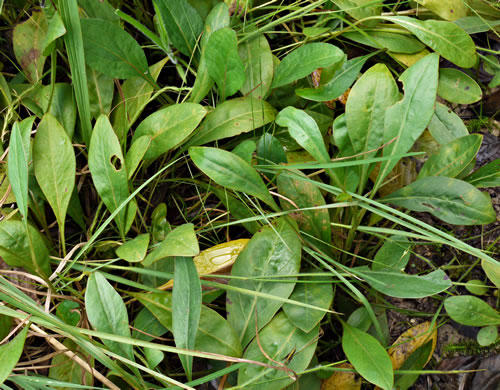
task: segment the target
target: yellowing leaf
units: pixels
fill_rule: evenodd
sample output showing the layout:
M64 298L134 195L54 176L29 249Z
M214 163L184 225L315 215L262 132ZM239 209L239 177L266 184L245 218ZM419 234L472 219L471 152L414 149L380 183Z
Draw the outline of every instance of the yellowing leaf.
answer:
M335 371L333 375L329 378L322 381L321 390L361 390L362 378L354 372L342 371ZM335 367L342 368L346 368L353 369L352 365L348 363L344 363Z
M409 67L413 65L421 59L431 53L427 49L423 49L422 51L415 53L410 54L402 53L391 52L387 53L389 54L398 61L405 65L405 66Z
M399 369L412 353L429 341L432 341L432 348L426 363L430 360L436 346L437 338L437 330L435 326L430 330L431 323L427 321L409 329L398 337L398 338L389 349L390 358L394 369Z
M231 267L238 256L248 243L249 239L239 239L216 245L203 251L193 259L196 268L199 275L204 275L216 273L223 270L227 270ZM173 279L158 288L162 290L171 289L173 285Z

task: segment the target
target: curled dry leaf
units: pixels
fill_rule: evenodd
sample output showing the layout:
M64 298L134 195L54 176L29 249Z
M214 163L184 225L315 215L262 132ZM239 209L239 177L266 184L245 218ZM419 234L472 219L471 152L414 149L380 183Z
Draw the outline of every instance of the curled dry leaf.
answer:
M321 390L361 390L362 378L353 371L352 372L346 371L335 371L333 375L329 378L322 381ZM343 368L354 369L352 365L348 363L343 363L336 367Z
M248 243L249 239L237 239L239 240L234 240L211 247L203 251L193 259L196 268L199 275L205 275L230 271L231 267L238 256ZM159 288L162 290L172 289L173 284L173 280L171 280Z

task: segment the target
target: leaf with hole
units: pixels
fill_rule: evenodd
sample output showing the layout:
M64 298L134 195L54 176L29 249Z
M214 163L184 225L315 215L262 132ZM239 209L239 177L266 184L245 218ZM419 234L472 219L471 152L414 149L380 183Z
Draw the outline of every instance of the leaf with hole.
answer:
M2 385L9 376L21 357L23 351L26 338L29 328L29 326L24 326L21 332L16 335L11 341L5 344L0 346L0 361L2 361L2 365L0 367L0 385Z
M423 132L432 118L437 89L439 56L435 54L430 54L405 71L399 78L403 83L405 93L403 99L387 109L385 114L384 131L384 144L396 138L392 143L384 147L383 152L384 157L389 157L398 154L406 153ZM393 159L382 163L377 179L377 185L381 182L397 164L399 160Z
M472 326L479 326L500 325L500 314L494 309L481 299L473 296L461 295L463 296L455 296L447 298L444 303L444 306L449 316L455 321L463 325Z
M419 39L442 56L457 65L466 68L473 67L477 60L475 44L471 37L458 26L448 21L432 20L428 20L422 21L415 18L404 16L384 16L378 18L396 23L412 32Z
M112 128L108 118L104 115L101 115L96 122L92 135L89 150L88 164L94 185L102 200L110 212L114 212L126 200L129 195L127 169L126 171L125 162L118 139ZM115 217L115 221L122 235L126 234L127 210L130 206L124 206Z
M195 349L195 342L198 326L200 319L202 301L200 280L194 263L192 257L175 257L175 263L174 284L172 296L172 332L174 336L175 343L178 348L191 349ZM192 381L192 369L193 357L179 354L179 357L186 373L188 380Z
M113 78L125 79L138 76L147 79L148 73L148 66L146 57L142 49L135 39L117 25L102 19L91 19L89 18L80 20L83 39L85 55L85 59L88 65L98 71Z
M406 208L413 211L424 212L428 212L439 218L445 222L458 225L475 225L491 223L495 220L495 214L490 199L469 183L457 179L445 177L435 177L431 176L422 178L378 201L385 203L389 203Z
M429 176L439 176L456 177L474 160L482 142L482 135L478 134L471 134L457 139L447 144L441 146L438 152L430 156L421 169L417 178L418 179Z
M252 166L242 159L231 152L215 148L205 147L191 147L189 150L189 155L197 167L210 178L220 185L229 189L243 192L256 197L263 201L277 211L278 208L262 179Z
M202 124L193 137L189 142L189 145L202 145L212 141L218 140L234 136L254 130L274 120L276 116L276 109L267 102L248 97L228 100L219 105L212 111L208 114Z
M462 119L446 106L438 102L437 101L434 114L428 126L428 129L433 138L441 145L449 143L461 137L468 135L469 133Z
M204 52L204 56L208 72L217 85L222 101L227 97L234 95L243 85L246 79L245 68L243 63L238 53L237 40L235 31L227 27L216 30L211 34Z
M112 286L100 272L92 272L89 278L85 294L85 304L87 316L90 323L95 330L101 332L131 338L127 310L122 299ZM133 345L105 339L101 341L113 352L130 360L134 361Z
M291 83L308 75L318 68L322 68L330 66L343 60L344 58L344 52L336 46L326 43L309 43L294 50L284 58L275 69L273 82L270 88L276 88Z
M289 278L286 282L256 280L252 277L269 278L281 275L293 275L299 271L301 258L301 241L287 219L283 218L278 220L276 226L266 226L253 236L236 260L232 268L231 275L242 278L230 280L229 285L236 287L286 298L292 293L295 284L294 280ZM256 329L256 322L259 330L269 322L284 303L276 300L271 300L230 290L227 293L227 301L226 310L228 314L228 320L239 335L243 346L247 345L255 335Z
M259 333L259 343L255 339L248 347L242 358L258 361L275 366L277 361L283 365L278 365L281 369L246 364L238 371L238 387L250 390L268 390L281 389L294 382L293 373L304 371L308 366L312 358L317 345L319 326L307 333L295 327L288 319L284 313L280 311ZM269 361L270 357L274 361Z
M363 267L356 269L356 273L366 281L373 288L389 296L400 298L416 299L434 295L446 290L452 285L450 278L441 270L436 270L423 276L411 275L401 272L397 270L393 270L388 268L379 270L368 270L368 268Z
M139 138L146 135L151 137L150 145L144 157L146 159L155 159L180 144L191 134L201 121L206 114L206 109L201 105L194 103L182 103L168 106L153 113L144 119L138 126L134 133L133 142Z
M169 39L176 48L183 54L189 57L193 55L199 36L203 29L203 22L199 14L190 4L187 0L178 0L174 2L168 1L162 1L154 0L153 3L157 14L167 32Z
M200 319L198 329L196 335L195 350L210 352L229 356L240 357L242 353L242 348L236 333L229 323L220 315L215 311L202 304ZM172 330L172 294L168 292L157 292L155 293L131 293L130 295L134 297L144 305L165 328Z
M33 162L36 179L41 189L53 211L56 217L61 235L61 240L64 240L64 227L66 220L66 215L75 183L76 165L75 155L71 141L61 125L54 116L47 113L39 123L33 146Z
M479 101L483 95L480 87L473 79L463 72L452 68L441 68L439 74L438 95L444 99L450 102L464 104L470 104Z
M358 373L369 382L375 384L385 390L391 390L394 378L392 364L388 354L379 342L372 336L343 322L342 323L344 331L342 338L342 347L347 357Z

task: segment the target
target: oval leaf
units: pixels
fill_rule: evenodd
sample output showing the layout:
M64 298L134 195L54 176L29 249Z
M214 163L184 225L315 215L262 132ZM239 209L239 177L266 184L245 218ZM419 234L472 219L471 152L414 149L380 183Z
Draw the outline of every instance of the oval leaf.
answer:
M480 100L482 96L482 91L478 84L470 77L466 74L456 69L450 68L444 68L439 71L438 95L449 102L464 104L468 104L476 102Z
M200 105L195 103L183 103L172 105L159 110L150 115L141 122L135 131L133 139L134 141L146 135L151 137L150 145L145 154L144 159L155 159L181 143L187 138L198 125L206 114L206 109Z
M231 276L243 277L239 279L231 279L229 284L234 287L266 293L281 297L286 298L292 293L295 284L288 279L287 282L265 282L258 280L254 280L250 277L271 278L276 275L288 275L297 273L300 267L301 255L301 243L296 233L286 219L280 219L274 229L267 225L255 234L238 257L233 266ZM282 302L275 300L271 301L252 295L248 295L231 290L227 291L227 306L228 320L239 335L243 346L247 345L255 335L256 321L259 329L269 322L282 305Z
M271 86L274 71L272 53L268 42L265 36L262 34L254 38L243 43L238 49L239 55L243 62L246 75L246 79L240 90L243 95L253 97L259 100L264 99Z
M412 183L405 187L380 200L382 202L404 207L412 211L429 212L444 221L451 224L464 225L486 224L494 221L496 217L490 199L470 184L463 181L452 178L444 177L426 177Z
M310 43L296 49L286 56L277 67L275 71L273 82L271 87L276 88L285 85L302 78L306 77L316 69L330 66L343 60L344 56L344 52L334 45L323 43Z
M461 324L469 326L477 326L500 325L500 314L485 302L479 298L472 296L462 295L464 296L457 296L446 298L444 305L449 316L455 321Z
M391 390L394 378L392 364L388 354L379 342L372 336L343 322L342 323L344 331L342 338L342 347L346 355L350 362L361 376L370 382L377 385L385 390Z
M85 294L85 303L87 316L89 321L93 328L100 332L127 337L131 337L127 312L125 305L120 296L101 273L94 271L89 278ZM132 345L105 339L101 341L113 352L133 361L134 357Z
M146 57L142 49L135 39L117 25L108 21L101 19L88 19L80 19L86 61L89 66L110 77L124 79L137 76L145 78L148 73L148 66Z
M274 120L276 116L276 110L269 103L249 97L228 100L223 103L218 105L213 111L209 113L198 131L189 142L190 145L202 145L212 141L218 140L234 136L254 130Z
M116 254L121 258L129 262L139 262L143 260L146 254L150 239L149 235L148 233L139 235L133 239L128 241L116 249Z
M277 210L277 206L264 183L262 179L252 166L242 159L234 154L230 152L215 148L203 147L191 147L189 150L190 157L199 169L218 184L222 186L230 189L247 193L260 199L273 208Z
M461 118L445 105L437 102L436 105L434 114L428 126L428 129L433 138L441 145L451 142L458 138L465 136L469 134L467 128Z

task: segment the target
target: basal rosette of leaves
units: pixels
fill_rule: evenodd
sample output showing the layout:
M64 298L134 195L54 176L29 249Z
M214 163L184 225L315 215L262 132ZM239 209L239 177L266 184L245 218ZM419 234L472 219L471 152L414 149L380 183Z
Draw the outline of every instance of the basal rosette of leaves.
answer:
M486 188L500 185L498 159L475 170L475 161L483 136L470 132L452 108L457 104L476 104L489 87L476 77L478 69L490 70L489 89L498 85L500 69L495 51L482 46L488 33L498 35L499 7L487 0L405 1L396 4L359 0L277 2L253 1L72 0L0 2L3 40L11 44L0 64L1 160L0 277L0 354L6 361L0 368L0 384L29 388L39 384L67 388L83 385L141 389L170 387L192 389L204 384L249 389L321 388L321 378L336 370L338 355L350 361L344 367L380 389L409 388L418 376L396 372L389 354L388 299L427 299L444 304L444 311L428 316L430 330L448 317L466 325L475 317L483 327L479 344L492 344L498 337L499 313L479 297L460 296L461 277L429 259L414 272L417 247L449 247L472 259L485 275L477 296L500 288L498 265L491 248L477 248L455 236L448 226L488 225L497 218ZM397 364L416 373L427 365L430 347L423 344ZM17 376L34 347L49 371L28 370Z

